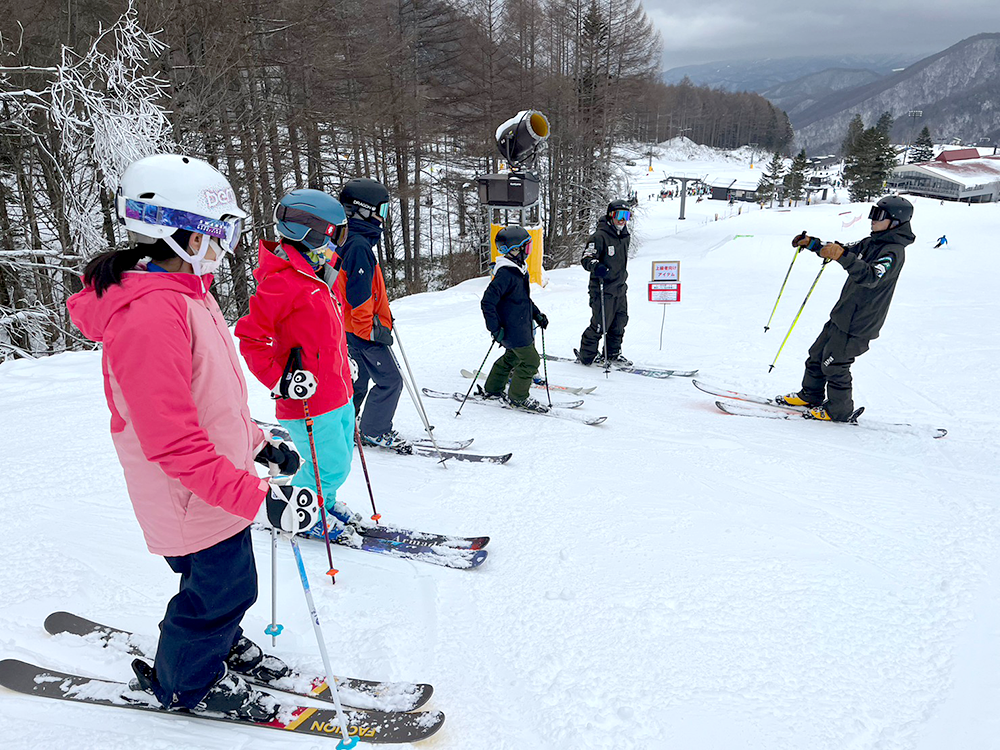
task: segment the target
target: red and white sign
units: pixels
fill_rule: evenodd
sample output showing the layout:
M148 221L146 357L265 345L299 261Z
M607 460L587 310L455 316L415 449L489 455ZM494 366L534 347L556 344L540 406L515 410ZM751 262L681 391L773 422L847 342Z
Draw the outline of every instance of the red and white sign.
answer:
M651 281L648 285L648 300L653 302L664 303L674 303L681 301L681 286L680 282L665 282Z

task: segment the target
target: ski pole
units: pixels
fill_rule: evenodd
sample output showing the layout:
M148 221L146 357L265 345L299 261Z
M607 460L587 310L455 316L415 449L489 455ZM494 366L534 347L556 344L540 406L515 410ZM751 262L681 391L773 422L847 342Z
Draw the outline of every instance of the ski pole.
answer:
M780 346L774 359L769 368L769 373L772 371L781 352L800 316L812 292L816 286L822 273L830 259L824 259L820 269L815 278L786 335Z
M307 433L310 446L317 492L321 515L321 522L323 526L323 535L326 547L330 567L327 573L330 577L332 585L336 583L335 576L339 571L334 568L332 553L332 546L330 541L327 520L327 513L322 491L320 474L313 430L313 423L308 406L308 401L304 400L303 405Z
M770 317L764 327L764 332L767 332L786 285L795 261L802 248L797 248L794 255L780 289Z
M470 395L476 383L476 378L474 377L469 389L465 395L455 415L456 417L460 416L461 411ZM483 361L475 373L477 377L482 370L493 348L497 344L496 340L491 338L491 344Z
M349 738L347 726L347 720L340 699L336 678L332 670L319 619L313 598L299 547L293 535L288 536L295 558L298 571L311 617L321 657L326 675L326 681L336 710L337 720L343 738L337 745L337 750L347 750L354 747L358 742L358 737Z
M611 368L608 350L608 336L605 313L604 290L604 281L601 279L599 280L600 288L601 315L602 321L602 327L604 342L604 354L605 366L604 371L607 379Z
M362 446L362 441L357 421L355 424L355 440L361 461L373 511L372 519L378 525L381 516L376 509L373 492Z
M544 328L540 328L542 345L542 360L546 391L548 402L548 406L552 409L552 405L547 372L547 361L545 357L545 339Z
M278 533L276 529L272 527L271 532L272 584L271 623L266 627L264 631L266 635L270 635L272 639L272 648L276 647L276 637L282 633L283 625L277 623L277 555Z
M420 417L424 424L425 430L429 436L435 451L437 452L440 464L446 468L446 458L441 452L436 442L436 439L433 433L433 427L430 425L426 415L422 410L422 405L418 403L418 398L415 393L415 385L412 385L400 367L394 352L391 346L387 348L401 378Z
M393 329L396 333L396 340L408 375L413 387L413 391L416 396L416 404L419 410L422 414L425 427L429 435L433 438L431 434L434 427L429 424L429 419L418 388L406 355L399 333L398 326L394 319L393 324Z

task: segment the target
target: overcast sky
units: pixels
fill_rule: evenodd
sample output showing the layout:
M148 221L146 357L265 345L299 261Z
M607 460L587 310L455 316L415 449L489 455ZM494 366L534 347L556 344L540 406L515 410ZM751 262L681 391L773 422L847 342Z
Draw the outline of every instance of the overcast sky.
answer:
M643 7L660 32L663 42L663 69L724 60L848 54L889 54L914 52L921 56L941 51L965 38L984 32L1000 32L1000 0L809 0L793 3L788 0L642 0Z

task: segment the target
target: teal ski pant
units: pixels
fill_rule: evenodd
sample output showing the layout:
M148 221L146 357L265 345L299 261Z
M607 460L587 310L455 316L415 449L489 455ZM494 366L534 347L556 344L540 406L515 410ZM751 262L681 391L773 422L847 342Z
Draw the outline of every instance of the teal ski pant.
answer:
M346 480L350 472L354 448L355 412L353 401L349 400L344 406L313 418L313 435L320 472L324 503L327 509L332 509L336 499L336 493ZM316 482L309 439L304 419L294 420L279 420L281 425L289 432L292 440L302 459L300 468L292 480L293 485L316 489Z

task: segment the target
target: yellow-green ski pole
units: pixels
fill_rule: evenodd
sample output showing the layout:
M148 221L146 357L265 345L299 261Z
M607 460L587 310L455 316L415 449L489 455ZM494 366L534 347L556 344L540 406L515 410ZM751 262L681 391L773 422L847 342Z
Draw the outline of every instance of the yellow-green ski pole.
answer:
M777 307L779 303L786 285L796 258L803 248L799 247L796 250L780 289L770 317L764 327L764 332L768 331Z
M824 259L820 269L810 288L791 325L788 332L783 340L773 361L769 367L769 373L772 371L782 350L797 322L810 296L817 284L822 273L830 259Z

